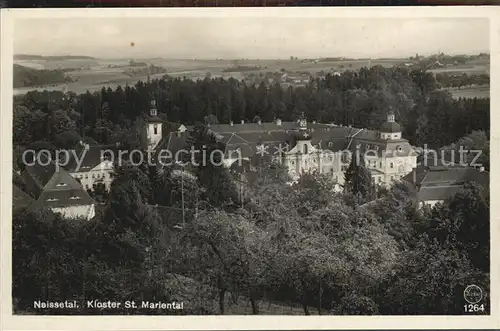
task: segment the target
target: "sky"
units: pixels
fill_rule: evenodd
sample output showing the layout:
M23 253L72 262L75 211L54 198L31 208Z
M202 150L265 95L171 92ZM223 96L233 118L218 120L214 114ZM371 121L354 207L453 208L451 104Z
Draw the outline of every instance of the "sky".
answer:
M345 18L247 17L235 17L132 18L92 18L22 19L16 20L14 30L14 54L54 55L83 55L104 58L129 58L148 57L213 59L217 58L230 59L248 58L255 59L274 59L295 56L300 58L337 57L373 58L382 57L407 57L417 53L423 55L441 52L449 54L475 54L489 51L489 24L486 18L429 18L425 19Z

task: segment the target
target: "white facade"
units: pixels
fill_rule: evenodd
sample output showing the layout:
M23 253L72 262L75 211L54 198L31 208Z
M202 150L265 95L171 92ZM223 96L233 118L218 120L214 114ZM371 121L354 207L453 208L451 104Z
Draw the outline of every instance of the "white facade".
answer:
M148 123L147 134L148 143L148 147L152 150L157 146L160 141L162 137L162 124L158 122L151 122L153 123Z
M445 201L443 200L429 200L427 201L420 201L419 203L419 207L421 208L425 206L433 207L438 203L442 203Z
M397 132L391 133L381 132L381 138L382 140L397 139L401 139L402 137L401 132Z
M72 219L81 218L88 220L89 220L95 217L95 207L92 203L92 205L82 205L72 206L57 208L52 208L53 213L58 213L65 217L66 218Z
M108 160L103 160L100 164L95 167L91 169L80 169L83 171L71 173L72 177L79 180L82 185L85 189L93 189L93 185L99 183L103 183L109 192L113 177L112 178L113 170L113 163Z

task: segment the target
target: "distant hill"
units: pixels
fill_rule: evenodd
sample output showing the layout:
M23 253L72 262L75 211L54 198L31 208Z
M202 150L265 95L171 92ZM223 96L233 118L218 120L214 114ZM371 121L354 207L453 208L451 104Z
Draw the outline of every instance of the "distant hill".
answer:
M14 64L13 73L13 87L15 88L26 87L43 86L63 83L72 81L71 78L67 77L63 70L39 70L26 67L16 64Z
M88 56L68 56L70 55L62 56L45 56L37 55L17 54L19 55L14 55L14 60L50 60L70 60L87 59L91 60L96 59L96 58Z

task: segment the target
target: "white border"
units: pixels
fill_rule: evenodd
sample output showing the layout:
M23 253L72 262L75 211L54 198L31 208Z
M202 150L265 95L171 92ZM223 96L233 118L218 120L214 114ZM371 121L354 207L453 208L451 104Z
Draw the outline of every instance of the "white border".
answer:
M497 194L500 190L496 167L499 154L500 121L499 81L500 39L500 8L496 7L369 7L343 8L339 7L273 8L177 8L161 9L157 8L137 9L116 8L108 9L3 9L0 16L1 28L1 79L0 83L1 135L0 145L2 169L0 178L1 192L1 271L1 330L34 330L39 329L62 330L72 329L85 330L89 329L110 330L118 329L135 330L186 329L197 330L220 329L266 329L363 329L442 328L461 329L500 328L499 306L499 247L495 247L499 240L500 206ZM11 221L12 113L13 21L22 18L78 18L113 17L228 17L293 17L370 18L490 18L491 88L491 175L491 267L491 316L404 316L400 317L306 316L141 316L134 317L118 316L111 317L105 316L46 317L42 316L11 316Z

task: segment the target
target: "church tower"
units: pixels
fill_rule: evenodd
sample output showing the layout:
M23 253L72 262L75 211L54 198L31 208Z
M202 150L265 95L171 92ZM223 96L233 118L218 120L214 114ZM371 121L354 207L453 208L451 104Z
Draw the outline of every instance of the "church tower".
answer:
M162 121L157 115L156 100L152 99L150 103L149 115L147 121L147 130L148 148L153 149L157 146L160 141L162 137Z
M401 126L396 122L395 121L395 116L394 112L390 111L387 115L387 121L381 126L380 131L380 137L382 140L401 139Z

